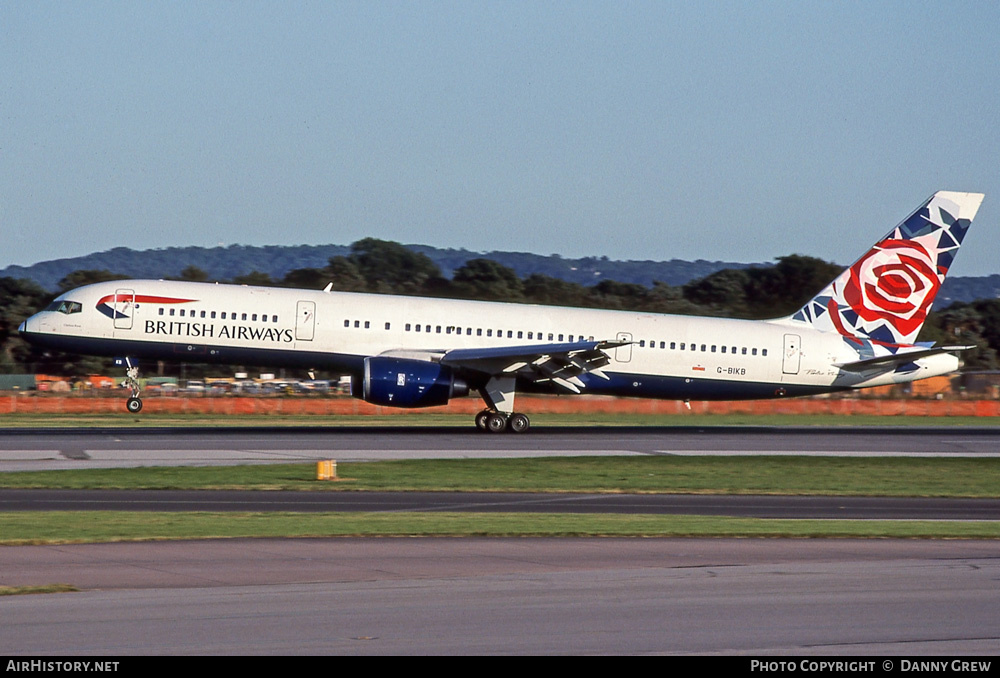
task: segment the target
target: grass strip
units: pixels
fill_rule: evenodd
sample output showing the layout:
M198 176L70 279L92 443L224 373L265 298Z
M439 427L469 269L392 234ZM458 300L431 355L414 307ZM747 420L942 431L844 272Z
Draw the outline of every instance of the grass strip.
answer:
M72 584L51 584L49 585L25 586L10 587L8 586L0 586L0 596L27 595L36 594L76 592L80 590Z
M339 482L317 481L315 463L201 467L159 467L19 472L0 473L0 488L98 489L219 489L325 491L456 491L735 494L980 498L1000 497L1000 458L954 458L745 456L719 457L644 456L640 457L591 457L504 459L411 460L338 464Z
M832 538L927 538L1000 539L1000 521L882 521L757 519L699 516L486 513L230 513L196 512L155 513L103 512L29 512L0 514L0 544L11 545L230 538L411 537L713 537Z

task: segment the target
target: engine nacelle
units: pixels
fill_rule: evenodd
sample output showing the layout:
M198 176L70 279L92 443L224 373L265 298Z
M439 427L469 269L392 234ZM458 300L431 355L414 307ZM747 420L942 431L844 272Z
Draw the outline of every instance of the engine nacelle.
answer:
M468 386L464 381L455 378L451 368L434 362L388 357L371 357L364 360L364 376L355 375L352 379L352 395L374 404L406 408L428 407L446 404L450 398L468 395Z

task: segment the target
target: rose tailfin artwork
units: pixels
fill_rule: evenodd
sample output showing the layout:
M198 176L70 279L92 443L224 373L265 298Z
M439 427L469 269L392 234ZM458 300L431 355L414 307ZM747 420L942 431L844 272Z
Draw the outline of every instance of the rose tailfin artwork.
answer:
M836 331L847 337L864 338L887 344L905 344L914 342L982 200L982 195L939 191L887 235L793 316L795 320L804 321L821 330Z
M173 281L129 280L95 284L68 291L19 327L23 338L43 348L118 357L125 370L129 412L141 411L139 361L170 361L253 365L350 375L353 396L381 406L407 408L440 406L455 398L478 393L485 406L473 419L480 431L524 433L529 427L528 415L514 411L517 393L588 394L684 400L733 400L803 396L909 382L954 372L960 365L958 353L968 347L921 344L916 339L983 198L982 194L942 191L933 195L793 315L767 320L746 320L449 299L335 292L330 284L323 290L280 289Z
M822 331L836 331L854 346L862 347L862 355L870 358L877 353L887 355L896 353L901 349L912 348L983 198L982 194L941 191L930 198L796 313L791 317Z

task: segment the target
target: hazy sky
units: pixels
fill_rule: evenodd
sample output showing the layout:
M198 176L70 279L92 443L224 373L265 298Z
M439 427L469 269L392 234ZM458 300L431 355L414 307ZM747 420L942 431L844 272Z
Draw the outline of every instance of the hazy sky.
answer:
M366 236L446 247L633 259L704 259L752 262L798 252L848 265L930 194L939 189L986 192L986 200L953 270L957 276L1000 273L1000 2L922 1L572 2L535 1L286 2L4 0L0 16L0 267L80 255L119 246L138 248L227 244L348 244Z

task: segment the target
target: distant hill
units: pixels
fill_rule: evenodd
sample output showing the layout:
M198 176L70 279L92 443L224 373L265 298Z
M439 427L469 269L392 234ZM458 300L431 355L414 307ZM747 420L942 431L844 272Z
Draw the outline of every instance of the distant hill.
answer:
M146 278L177 277L188 265L203 269L212 279L226 280L255 271L266 273L274 279L280 279L293 269L324 267L331 257L350 255L350 247L338 245L296 246L249 246L234 245L226 247L179 247L138 251L122 247L78 257L41 262L30 266L12 265L0 271L0 277L26 278L53 292L63 277L76 270L106 270L131 277ZM651 286L655 280L676 286L726 268L748 268L751 264L699 260L694 262L675 260L665 262L645 261L615 261L602 256L575 259L514 252L495 252L483 253L460 249L441 249L423 245L406 245L412 250L425 254L435 262L447 278L470 259L488 258L513 269L522 277L537 273L585 285L592 285L606 279Z
M227 280L256 271L278 280L296 268L323 268L331 257L350 255L350 246L340 245L255 246L232 245L227 247L178 247L138 251L122 247L79 257L40 262L30 266L10 266L0 271L0 277L26 278L53 292L65 275L78 270L105 269L115 273L138 278L178 277L185 267L194 266L206 272L211 279ZM423 245L407 245L410 249L424 254L434 261L447 277L471 258L488 258L512 269L522 278L534 274L541 274L584 285L593 285L604 279L650 286L657 281L676 287L726 268L738 269L770 265L700 260L638 261L611 260L606 257L588 257L576 259L516 252L475 252L463 249L441 249ZM938 310L953 302L1000 297L1000 274L983 277L948 278L942 289Z

